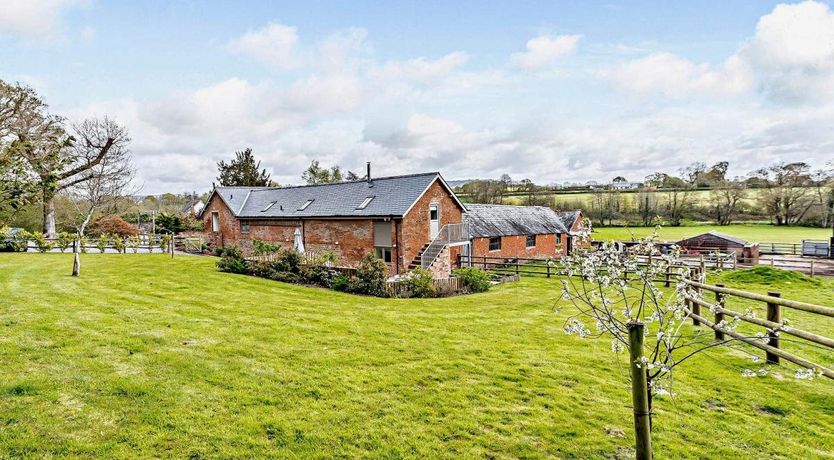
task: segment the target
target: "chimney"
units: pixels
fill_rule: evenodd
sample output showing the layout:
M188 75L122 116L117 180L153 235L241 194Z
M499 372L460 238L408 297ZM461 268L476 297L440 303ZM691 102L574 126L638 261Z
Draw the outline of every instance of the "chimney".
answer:
M371 172L371 162L367 162L366 165L367 170L366 177L368 183L371 184L372 184Z

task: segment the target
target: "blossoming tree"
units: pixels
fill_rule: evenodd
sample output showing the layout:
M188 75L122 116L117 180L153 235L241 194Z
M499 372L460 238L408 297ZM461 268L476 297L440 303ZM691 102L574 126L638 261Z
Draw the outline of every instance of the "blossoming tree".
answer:
M688 282L693 273L679 258L679 248L655 245L656 233L623 252L606 243L593 252L580 251L562 259L564 277L563 297L572 303L577 312L566 321L565 332L583 337L610 337L612 351L616 353L628 351L631 382L637 459L652 459L651 433L652 396L669 394L673 370L697 354L711 348L730 344L739 338L728 338L715 341L705 330L685 327L691 313L687 305L687 298L701 298ZM723 330L730 331L736 328L741 319L731 317L715 325ZM796 374L798 378L812 378L815 371L800 369ZM766 343L769 339L767 334L760 333L746 339L756 339ZM741 375L757 375L756 371L746 370ZM778 336L779 329L768 331ZM753 315L751 310L744 315Z

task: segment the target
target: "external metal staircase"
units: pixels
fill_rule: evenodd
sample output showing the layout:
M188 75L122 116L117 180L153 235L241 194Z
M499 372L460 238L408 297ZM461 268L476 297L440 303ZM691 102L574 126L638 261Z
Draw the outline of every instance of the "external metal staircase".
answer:
M468 244L470 240L469 223L459 223L457 224L445 224L439 231L437 235L420 253L419 258L420 265L423 269L427 269L432 265L439 255L445 248L459 245Z

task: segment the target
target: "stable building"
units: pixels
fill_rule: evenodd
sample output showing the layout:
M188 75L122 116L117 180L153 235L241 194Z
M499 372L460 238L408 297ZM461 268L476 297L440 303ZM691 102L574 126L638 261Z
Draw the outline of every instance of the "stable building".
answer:
M568 253L570 234L559 215L548 207L477 204L468 204L463 221L468 224L471 238L470 248L473 258L482 257L508 258L537 258L560 257Z

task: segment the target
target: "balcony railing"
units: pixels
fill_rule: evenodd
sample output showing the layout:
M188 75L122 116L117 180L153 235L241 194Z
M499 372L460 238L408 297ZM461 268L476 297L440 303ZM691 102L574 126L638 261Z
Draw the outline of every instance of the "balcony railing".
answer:
M428 269L445 247L457 244L468 243L470 239L469 223L459 223L457 224L446 224L439 230L438 234L425 250L421 256L421 268Z

